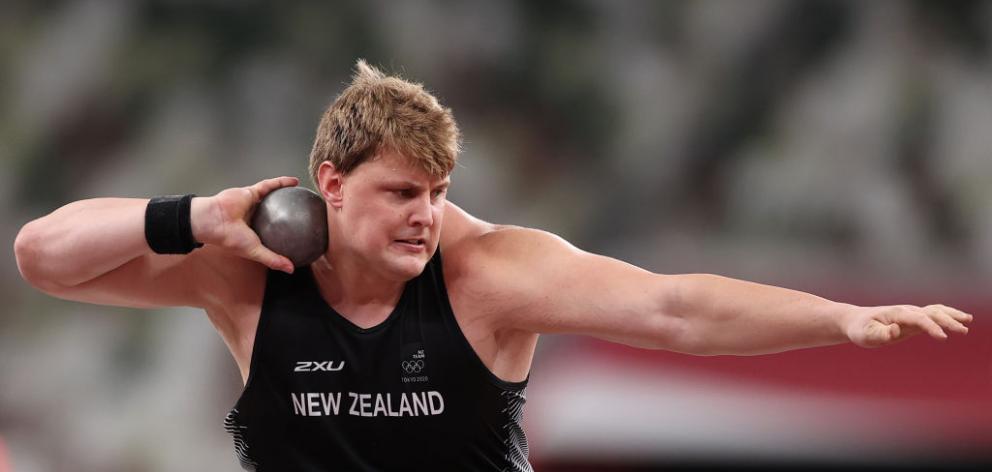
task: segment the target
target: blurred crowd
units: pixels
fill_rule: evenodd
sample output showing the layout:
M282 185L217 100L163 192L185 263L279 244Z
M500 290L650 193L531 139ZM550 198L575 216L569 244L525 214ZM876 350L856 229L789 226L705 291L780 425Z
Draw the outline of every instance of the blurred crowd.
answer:
M613 256L661 273L711 272L810 290L870 286L877 290L919 288L935 293L979 292L992 277L992 1L634 1L386 1L301 2L145 0L5 1L0 19L0 229L10 249L20 226L73 200L95 197L196 193L202 196L281 174L306 178L307 159L319 115L345 84L358 57L427 86L457 116L465 141L449 198L484 220L542 228L557 233L584 249ZM16 471L237 470L221 420L241 389L236 367L207 320L195 310L142 310L89 306L55 300L29 288L17 273L12 249L0 254L0 294L7 308L0 312L0 471L5 448Z

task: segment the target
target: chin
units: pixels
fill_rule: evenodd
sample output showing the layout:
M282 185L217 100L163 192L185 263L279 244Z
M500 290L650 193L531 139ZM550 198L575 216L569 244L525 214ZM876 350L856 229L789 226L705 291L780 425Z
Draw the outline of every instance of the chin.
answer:
M389 265L392 270L390 271L397 275L397 277L405 281L412 279L420 275L426 267L428 260L418 260L411 257L406 257L399 260L392 260Z

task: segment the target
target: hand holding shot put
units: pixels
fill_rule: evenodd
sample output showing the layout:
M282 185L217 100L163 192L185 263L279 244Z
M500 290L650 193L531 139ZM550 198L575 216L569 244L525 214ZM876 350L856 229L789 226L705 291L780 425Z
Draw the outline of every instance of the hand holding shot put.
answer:
M292 273L295 265L291 259L284 254L280 254L263 244L257 229L248 225L258 214L258 209L269 194L280 189L296 187L298 179L291 177L280 177L261 181L251 186L224 190L212 197L192 199L192 220L193 239L204 244L212 244L228 250L241 257L258 262L272 269ZM268 234L269 228L274 222L266 221L262 232ZM293 234L287 232L283 237L283 242ZM269 216L273 211L269 210L264 213ZM326 225L323 230L326 237Z
M546 231L484 222L446 199L459 148L459 132L452 113L420 85L386 75L359 60L353 82L327 108L318 127L308 167L318 195L291 191L298 180L284 176L203 198L97 199L74 202L24 226L15 243L18 266L25 280L53 296L85 302L139 307L190 306L202 308L229 348L246 385L223 424L233 437L236 457L247 470L532 470L521 417L531 365L540 333L582 334L637 347L701 355L752 355L847 343L876 348L922 333L943 341L949 332L965 334L973 316L943 305L864 307L831 301L805 292L708 274L662 274L579 249Z

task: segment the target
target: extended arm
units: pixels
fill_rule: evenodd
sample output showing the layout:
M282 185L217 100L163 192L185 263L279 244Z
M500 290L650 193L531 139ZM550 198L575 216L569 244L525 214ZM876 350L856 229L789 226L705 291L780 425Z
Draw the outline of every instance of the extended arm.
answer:
M945 306L916 307L912 306L864 307L839 303L799 291L705 274L671 275L654 274L621 261L585 252L548 233L518 228L497 229L481 239L475 260L486 268L475 290L491 300L504 329L522 329L535 332L586 334L626 344L703 355L728 354L749 355L850 342L867 347L880 346L923 331L940 340L946 337L944 329L964 333L972 316Z
M947 339L945 329L964 334L968 331L965 325L972 317L955 309L940 305L921 307L908 305L867 307L835 302L804 292L706 274L673 275L673 291L678 300L672 307L689 318L700 354L761 354L801 348L852 342L863 347L874 347L897 341L924 331L936 339Z

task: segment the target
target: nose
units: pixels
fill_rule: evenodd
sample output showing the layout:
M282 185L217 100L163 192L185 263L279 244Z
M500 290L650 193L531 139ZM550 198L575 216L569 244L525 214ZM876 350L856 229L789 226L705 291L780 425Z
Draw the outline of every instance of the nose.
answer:
M433 223L434 219L433 210L429 194L425 197L416 199L412 202L410 211L409 222L411 226L417 226L430 227Z

